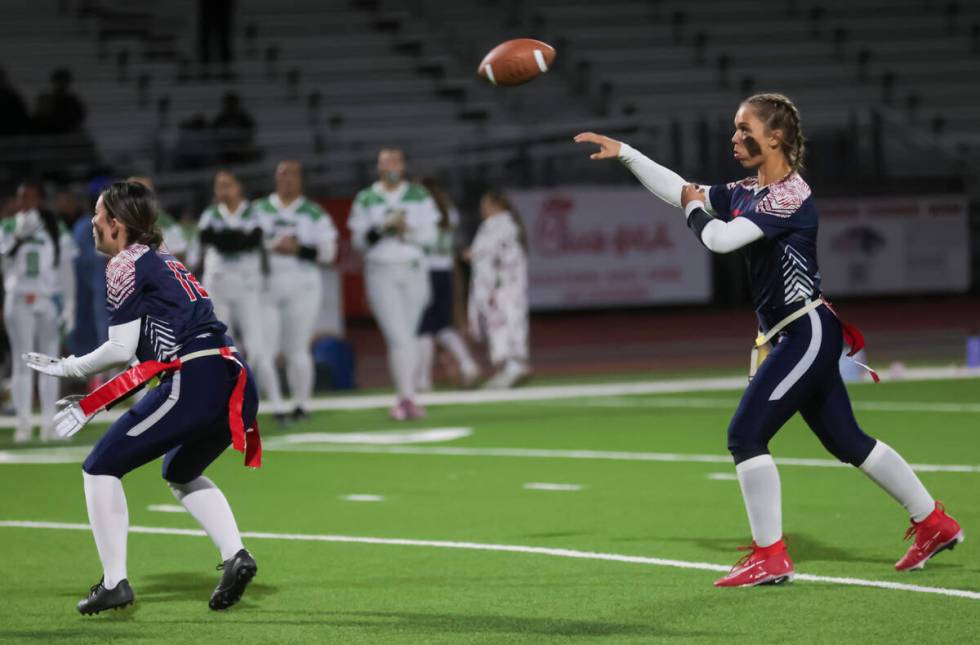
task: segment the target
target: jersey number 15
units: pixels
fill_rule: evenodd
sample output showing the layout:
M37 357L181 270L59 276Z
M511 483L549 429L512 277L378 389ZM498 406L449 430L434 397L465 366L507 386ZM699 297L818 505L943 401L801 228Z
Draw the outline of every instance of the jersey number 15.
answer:
M209 299L209 295L193 274L191 274L181 262L174 260L169 260L165 263L172 271L180 284L192 302L198 300L198 298Z

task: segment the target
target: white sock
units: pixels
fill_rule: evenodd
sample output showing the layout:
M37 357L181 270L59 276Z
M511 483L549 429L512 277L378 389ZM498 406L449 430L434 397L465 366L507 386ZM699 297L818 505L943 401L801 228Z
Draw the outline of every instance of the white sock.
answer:
M782 538L781 495L780 482L777 468L771 455L765 454L747 460L736 465L736 470L748 516L753 539L757 546L764 547L774 544Z
M244 547L233 513L224 495L209 478L201 476L185 484L168 483L174 495L201 526L219 550L223 561L230 559Z
M117 477L105 475L91 475L83 471L84 488L89 519L104 572L103 586L107 589L113 589L122 580L127 578L126 564L128 527L128 511L126 499L121 480Z
M417 360L416 341L415 337L410 337L394 345L389 345L388 356L391 371L398 395L402 399L414 400L415 396L414 378Z
M914 521L920 522L930 515L935 507L935 502L915 473L901 455L882 441L877 441L875 446L860 468L864 473L901 504L907 510Z
M432 374L435 348L433 337L429 333L418 337L418 349L415 382L416 386L419 391L427 391L432 389Z
M267 399L273 413L278 413L283 412L283 404L282 393L278 375L273 360L271 356L262 354L257 356L249 361L250 365L252 366L260 387Z
M295 406L307 410L312 396L314 384L314 364L310 350L303 350L290 355L287 362L287 375L291 392Z
M458 332L452 328L446 328L438 333L437 338L438 342L449 351L457 362L464 377L468 379L476 376L478 372L478 368L464 341Z

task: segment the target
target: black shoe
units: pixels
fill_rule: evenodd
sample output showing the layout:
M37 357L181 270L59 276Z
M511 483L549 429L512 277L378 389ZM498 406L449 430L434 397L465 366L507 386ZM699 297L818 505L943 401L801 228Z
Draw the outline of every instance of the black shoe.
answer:
M300 407L298 405L291 414L291 419L294 421L304 421L309 419L309 413Z
M127 579L123 579L112 589L106 589L103 584L104 578L101 578L99 583L91 588L89 596L78 603L77 608L80 613L86 615L97 614L104 610L113 609L119 609L131 605L134 601L134 594Z
M290 416L285 413L275 413L274 418L278 425L285 425L290 424L291 420Z
M241 549L234 557L218 565L217 570L223 570L222 577L209 602L209 607L213 610L221 610L229 608L239 601L248 585L257 572L257 565L255 561L246 549Z

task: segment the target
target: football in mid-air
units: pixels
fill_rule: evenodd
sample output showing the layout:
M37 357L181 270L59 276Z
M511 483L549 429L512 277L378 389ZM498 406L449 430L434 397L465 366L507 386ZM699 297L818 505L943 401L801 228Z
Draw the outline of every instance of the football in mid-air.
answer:
M528 82L549 69L555 60L556 52L554 48L546 43L534 39L522 38L505 41L493 48L483 59L478 68L478 74L493 84L501 86L515 86Z

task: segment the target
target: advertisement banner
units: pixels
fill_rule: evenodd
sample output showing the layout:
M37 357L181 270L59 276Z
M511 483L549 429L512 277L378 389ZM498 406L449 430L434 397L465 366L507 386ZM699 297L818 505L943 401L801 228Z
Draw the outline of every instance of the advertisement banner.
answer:
M682 212L658 199L643 188L590 186L564 188L509 191L509 196L522 217L528 234L530 302L533 310L580 309L616 306L639 306L675 303L707 303L711 297L710 256L688 229Z
M833 200L819 200L817 204L820 220L818 255L824 291L831 297L846 295L870 295L904 293L952 293L968 291L970 284L970 259L967 200L965 196L941 196L941 197Z

